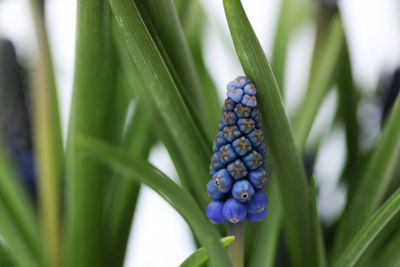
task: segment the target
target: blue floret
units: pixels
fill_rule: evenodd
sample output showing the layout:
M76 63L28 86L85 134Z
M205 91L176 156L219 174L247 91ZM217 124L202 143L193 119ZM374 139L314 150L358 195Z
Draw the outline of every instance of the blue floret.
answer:
M247 78L243 76L238 76L235 80L228 83L227 87L227 91L232 88L242 88L246 85L252 82Z
M253 150L243 157L243 160L248 168L252 170L256 169L261 166L262 162L262 156L257 151Z
M231 176L236 180L242 178L246 176L248 172L246 167L243 162L239 159L236 160L228 165L227 168Z
M227 96L237 103L241 101L244 93L242 89L238 88L230 88L227 92Z
M249 201L252 197L254 193L254 189L253 187L248 180L244 179L238 181L233 185L232 192L233 197L237 200L244 203Z
M246 203L247 211L247 219L251 221L257 221L262 219L266 214L267 213L268 199L265 195L261 190L258 190L253 196L251 200L250 201Z
M229 198L225 203L223 207L223 214L224 218L232 223L237 223L245 219L247 214L247 210L246 205L240 202L233 198Z
M227 194L223 193L216 188L214 184L213 179L212 179L208 182L207 187L207 191L209 196L214 200L221 200L225 199L226 195Z
M224 202L222 201L216 201L214 200L209 203L206 213L210 221L216 224L221 224L225 223L226 219L224 218L223 213Z
M266 170L265 172L264 168L261 167L257 169L249 172L248 177L251 183L254 187L258 189L262 189L266 184L268 180Z
M230 191L234 182L227 169L221 169L213 175L213 182L216 188L220 191L224 193L226 193Z

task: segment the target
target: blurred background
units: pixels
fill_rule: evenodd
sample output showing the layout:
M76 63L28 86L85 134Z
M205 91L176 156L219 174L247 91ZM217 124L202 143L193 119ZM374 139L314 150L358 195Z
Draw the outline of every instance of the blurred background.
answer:
M381 123L397 93L400 77L400 71L395 72L400 66L400 2L395 0L368 0L358 1L342 0L338 4L343 20L346 36L348 42L355 85L363 97L357 108L357 121L360 127L360 150L368 150L379 135ZM37 50L28 0L0 0L0 38L1 42L0 73L0 130L9 144L18 166L30 189L35 194L32 148L30 133L29 79L27 73L35 60ZM147 188L143 188L140 195L126 258L126 266L176 266L195 250L195 246L189 228L179 214L157 195ZM324 223L329 226L341 213L346 198L347 188L337 180L343 171L346 154L346 139L343 127L340 123L335 123L335 107L338 103L337 90L331 90L320 109L309 139L313 141L313 136L323 136L315 162L315 155L311 155L311 171L318 177L319 199L319 212ZM63 136L65 141L67 131L73 80L75 43L76 0L45 0L44 5L45 17L55 70L62 121ZM223 10L222 1L210 0L200 0L207 21L203 38L203 50L206 65L217 86L221 103L225 97L225 87L228 81L243 73L232 44ZM309 19L304 20L290 37L288 43L283 84L286 105L289 114L295 110L306 89L316 30L314 15ZM241 0L249 18L269 60L271 57L281 6L281 0ZM167 152L161 143L152 148L149 160L169 176L178 179ZM324 0L326 5L335 5L335 0ZM307 155L304 160L307 166ZM5 90L6 87L14 90Z

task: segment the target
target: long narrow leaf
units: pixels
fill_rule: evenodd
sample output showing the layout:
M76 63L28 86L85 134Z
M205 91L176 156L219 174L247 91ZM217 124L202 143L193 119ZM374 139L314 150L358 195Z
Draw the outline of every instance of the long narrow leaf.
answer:
M158 113L146 83L143 80L139 72L137 67L127 52L123 41L116 33L115 40L117 45L120 58L132 88L137 94L141 96L139 101L143 102L146 109L147 113L154 113L153 118L155 122L153 125L158 138L162 141L169 153L176 169L180 180L185 189L192 193L195 198L200 205L205 206L209 200L209 198L203 187L199 187L195 181L195 179L199 179L198 173L194 173L191 175L185 162L191 158L184 157L182 152L179 149L177 142L173 137L167 126L161 117L156 113ZM113 26L117 27L116 22Z
M206 113L208 120L209 126L215 131L211 134L215 135L217 130L215 126L220 118L221 108L222 104L220 100L216 86L206 66L204 56L204 43L206 20L206 16L202 7L198 1L188 0L190 1L185 0L182 2L191 2L187 11L186 20L186 24L183 25L188 43L196 65L197 72L199 76L201 89L203 95L206 108Z
M96 161L88 159L83 161L73 146L77 132L91 135L101 138L106 136L107 115L114 86L114 58L110 36L109 10L106 0L78 0L77 27L76 57L75 68L74 87L70 120L66 163L67 171L66 185L67 189L67 202L65 258L66 266L82 267L91 266L104 266L102 237L103 233L102 222L104 208L103 203L105 199L104 188L104 177L107 173L104 167Z
M36 255L32 253L31 249L29 248L29 244L26 243L21 234L14 223L12 216L3 204L5 204L0 200L0 238L4 238L10 248L9 251L13 253L12 255L17 261L18 265L23 266L28 266L37 267L42 266L41 262L43 259Z
M184 99L187 106L191 112L193 117L200 126L205 129L207 126L209 134L214 127L210 127L209 120L206 116L204 93L201 89L199 78L197 74L192 55L191 54L181 25L172 0L166 0L162 1L154 0L134 0L149 31L153 38L180 92Z
M317 207L317 191L316 187L315 176L312 176L309 188L310 199L310 203L312 212L312 230L313 230L312 234L314 237L313 242L315 254L314 255L314 261L315 261L314 265L322 267L327 266L325 246L324 244L322 231L321 227L321 223L319 219Z
M395 267L400 266L400 255L399 251L400 245L400 231L397 227L397 231L395 234L392 238L384 247L379 250L379 253L377 258L373 260L375 266Z
M208 199L207 195L203 189L207 182L209 161L211 151L209 143L204 137L192 117L167 68L134 3L126 0L122 1L109 0L111 6L123 41L132 65L137 66L138 74L145 84L140 86L142 90L142 96L155 105L167 127L186 164L185 164L190 173L189 179L194 189L202 191L197 194L199 203L205 204Z
M46 256L50 266L59 266L61 262L61 251L60 247L61 239L61 189L61 183L64 172L64 155L56 87L49 45L46 32L44 16L38 8L37 1L31 1L32 12L35 24L35 29L39 52L38 60L34 68L33 101L34 140L37 157L39 194L41 209L41 214L43 218L43 232L45 235Z
M374 214L362 227L338 259L333 265L335 267L350 266L354 266L358 260L363 254L368 247L377 237L381 233L383 229L400 211L400 188L374 213Z
M254 226L254 236L251 243L249 258L249 267L271 267L275 266L276 255L277 253L283 214L278 185L277 177L273 176L270 183L268 184L267 195L269 199L268 213L266 218Z
M340 18L336 15L331 21L328 32L324 36L320 37L321 41L316 43L316 46L313 58L313 63L311 67L307 91L298 109L295 113L293 120L293 130L299 151L303 151L305 143L313 122L317 113L318 109L322 102L324 97L332 85L337 70L337 66L344 46L344 32Z
M35 257L42 259L42 245L40 236L41 230L38 224L38 219L36 215L32 204L33 200L28 196L26 191L22 187L22 185L18 183L18 179L12 168L13 165L4 153L2 144L0 139L0 201L2 202L3 209L6 209L15 227L20 233L21 238Z
M359 163L359 143L360 131L357 116L357 111L359 99L359 94L353 80L348 43L347 41L344 47L344 53L338 76L337 87L338 87L339 103L339 111L345 127L346 135L347 161L342 177L344 181L347 181L349 198L350 200L351 195L354 191L353 188L357 183L357 177L359 176L357 172L358 168L356 167Z
M124 152L93 138L81 136L76 140L78 146L90 153L91 156L105 163L122 172L129 174L129 178L133 179L138 182L142 182L154 190L173 206L187 221L201 244L205 247L210 258L212 266L230 266L230 261L227 253L219 241L217 231L206 218L203 211L200 210L193 199L190 194L178 186L169 178L156 168L145 162L138 160L132 158Z
M339 226L335 242L333 257L335 258L354 235L360 227L368 218L383 198L394 172L397 168L397 164L400 159L400 100L397 98L395 105L369 162L364 171L360 181L359 181L349 204L343 215L342 219Z
M180 266L181 267L200 267L204 265L208 260L209 259L208 254L205 248L202 247L198 249L185 260ZM229 245L235 240L235 236L228 236L220 239L223 246L227 247Z
M16 266L17 262L13 256L12 255L10 249L1 235L0 236L0 266L11 267L12 267Z
M128 175L121 173L117 173L112 186L113 188L111 196L105 212L105 229L107 229L105 234L108 254L108 266L122 266L132 222L140 187L139 184L126 177ZM143 106L140 103L136 108L132 120L129 124L123 145L124 150L131 155L142 159L146 159L150 151L151 146L155 140L154 135L151 130L151 116L148 116Z
M263 120L262 120L265 139L273 160L274 165L278 177L285 219L285 226L290 254L293 264L300 266L311 266L309 262L312 256L310 218L310 213L306 180L302 164L295 145L288 118L280 95L278 86L269 64L249 22L239 0L224 0L225 11L228 23L236 50L244 71L249 78L252 79L258 91L257 96Z
M305 19L311 15L311 3L299 0L282 0L281 3L280 12L278 18L273 47L273 51L271 55L271 65L273 70L279 87L283 96L284 91L285 67L287 50L290 38L294 31L300 26L301 26Z

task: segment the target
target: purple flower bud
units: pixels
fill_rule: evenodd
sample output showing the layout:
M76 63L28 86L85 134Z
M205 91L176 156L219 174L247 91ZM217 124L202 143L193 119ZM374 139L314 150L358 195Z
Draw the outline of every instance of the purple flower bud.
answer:
M249 118L242 118L238 120L238 122L239 128L242 133L247 134L254 130L255 128L255 124L254 120L253 120Z
M233 161L237 156L237 155L234 150L231 144L227 144L227 145L222 146L219 151L219 157L222 163L227 164Z
M215 153L218 152L221 146L227 144L227 141L224 136L223 132L218 132L214 140L213 148L213 152Z
M250 141L245 137L241 137L237 139L236 139L232 144L235 151L238 155L242 156L249 152L252 148Z
M236 200L237 199L229 198L225 203L223 209L223 214L224 218L232 223L237 223L245 219L247 214L247 210L246 205Z
M262 144L263 140L263 132L259 129L255 129L247 135L247 137L250 141L253 146L256 147Z
M259 169L253 170L249 172L248 177L251 183L254 187L258 189L262 189L266 184L268 180L266 171L261 167Z
M242 118L249 117L251 112L251 108L244 105L240 103L235 106L234 111L236 114L238 118Z
M213 182L213 179L212 179L208 182L207 187L207 191L209 196L214 200L222 200L227 196L225 195L227 194L223 193L216 188Z
M267 155L267 151L265 147L264 143L259 144L261 145L255 147L258 153L259 151L260 155L264 158L262 159L265 159Z
M245 85L243 89L244 89L244 92L249 95L253 95L252 96L256 94L256 89L253 83L248 83L250 84Z
M248 212L257 213L255 212L260 212L263 208L267 207L268 203L268 199L262 190L257 190L254 194L251 200L246 203L247 208Z
M239 159L238 159L233 162L229 164L227 168L230 174L233 178L237 180L246 176L248 172L246 167L243 162Z
M241 103L247 106L252 107L256 107L257 105L256 96L251 96L247 94L244 94L242 98L242 99Z
M250 152L242 158L248 168L251 170L257 169L262 163L262 156L257 151L253 150Z
M250 201L246 203L247 211L248 211L247 215L247 219L251 221L257 221L265 217L266 213L267 213L268 199L265 195L261 190L258 190L253 196L251 200Z
M233 179L230 175L228 171L225 169L221 169L213 175L213 182L215 187L220 191L224 193L226 193L231 190L233 183Z
M242 88L247 84L251 82L249 79L243 76L239 76L233 81L229 82L227 86L227 90L228 90L234 87L238 88Z
M209 166L210 174L213 175L214 175L214 173L224 167L225 165L222 163L218 153L214 153L211 159L210 168Z
M241 136L241 132L240 132L238 127L235 125L233 126L227 126L223 128L223 130L224 136L227 141L232 142L232 141L240 136Z
M224 125L224 126L235 125L237 121L237 117L235 113L231 111L224 111L222 117L222 121Z
M255 213L247 213L247 215L246 219L250 221L258 221L262 219L266 216L267 212L267 207L265 207L262 211Z
M233 197L239 201L244 203L249 201L252 197L254 193L254 189L250 182L245 179L243 179L238 181L233 185L232 192Z
M226 219L224 218L223 213L224 202L222 201L216 201L214 200L209 203L209 204L206 211L208 219L215 224L221 224L225 223Z
M236 106L236 102L234 102L231 98L227 98L224 103L223 110L224 111L230 111L234 110L235 106Z
M251 112L250 117L257 123L261 122L261 113L259 109L257 108L253 108Z
M242 89L238 88L230 88L227 93L227 96L237 103L238 103L242 101L243 91Z

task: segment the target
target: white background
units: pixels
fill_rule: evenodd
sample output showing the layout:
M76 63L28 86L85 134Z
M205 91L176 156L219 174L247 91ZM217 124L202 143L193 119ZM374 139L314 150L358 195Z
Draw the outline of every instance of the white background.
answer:
M374 90L381 75L400 65L400 6L397 0L345 0L340 3L352 56L352 60L356 83L367 93ZM126 266L176 266L190 254L195 248L189 229L183 219L159 197L147 188L141 191L126 260ZM76 1L66 0L48 0L46 8L47 25L55 66L60 102L64 136L67 128L73 73L75 35ZM204 40L205 46L206 63L211 72L223 98L225 84L243 72L234 53L223 11L222 1L210 0L203 0L203 5L209 19L207 34ZM316 163L315 171L320 189L319 210L323 219L329 221L340 213L345 197L345 189L336 182L343 165L345 154L344 134L340 127L335 127L322 143L319 157ZM0 36L13 40L20 58L28 64L32 61L32 56L36 50L34 46L32 24L27 0L0 0ZM309 62L313 42L314 26L309 22L295 34L289 45L286 84L288 111L292 111L306 85ZM242 0L250 20L268 56L272 48L272 41L280 4L280 0ZM324 102L312 131L313 135L330 124L337 96L332 92ZM176 174L166 151L162 145L158 145L151 151L150 160L168 175L176 180Z

